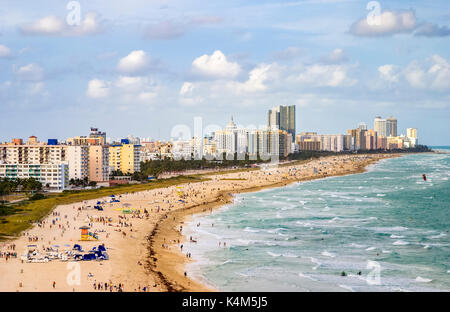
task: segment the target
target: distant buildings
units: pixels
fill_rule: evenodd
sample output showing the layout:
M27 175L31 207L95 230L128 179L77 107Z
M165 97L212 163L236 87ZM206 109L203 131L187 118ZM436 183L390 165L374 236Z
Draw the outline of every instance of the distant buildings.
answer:
M222 160L224 153L227 159L233 159L237 153L238 159L255 159L259 158L266 159L285 157L296 151L327 151L332 152L401 149L415 147L418 143L418 130L414 128L406 128L406 136L397 134L397 119L393 117L385 119L379 116L375 117L373 129L369 129L365 123L360 122L355 129L349 129L346 134L319 134L315 132L302 132L296 135L295 106L278 106L268 110L268 125L258 129L247 129L237 126L232 117L227 125L222 129L203 137L193 137L187 140L178 140L170 142L154 141L131 136L111 144L107 144L106 133L92 127L89 136L79 136L68 138L63 144L54 139L50 139L46 142L39 142L36 136L30 136L25 144L21 138L15 138L10 142L0 144L0 178L26 178L33 177L49 188L60 189L67 188L71 180L86 180L101 183L108 182L112 172L121 171L124 175L139 172L141 161L152 161L160 159L208 159Z
M384 137L396 137L397 135L397 119L391 116L390 118L384 119L379 116L376 116L374 120L374 130L379 136Z
M295 141L298 146L299 151L324 151L341 152L349 148L348 138L347 135L340 134L328 135L321 135L314 132L302 132L296 136L296 140Z
M292 137L292 141L294 141L296 133L296 109L295 105L285 106L281 105L273 108L268 111L268 127L272 129L275 128L288 132Z
M374 131L377 132L378 136L383 137L387 137L386 123L386 119L384 119L379 116L376 116L374 120Z
M31 136L25 144L22 139L13 139L11 143L0 144L0 164L4 170L0 170L0 178L21 178L31 177L35 178L45 186L56 189L63 189L68 187L71 180L85 180L103 183L108 182L111 169L110 162L113 164L113 169L117 168L126 173L132 173L140 170L140 146L126 143L119 146L119 155L118 158L113 147L113 159L110 161L110 146L106 144L106 133L100 131L96 128L91 128L90 136L79 136L67 139L66 143L60 143L55 139L49 139L47 143L39 142L35 136ZM51 172L51 177L47 174Z
M397 119L393 117L389 117L391 118L386 119L386 136L389 137L396 137L397 135Z
M217 153L221 153L234 154L235 153L244 154L248 152L248 130L246 129L238 128L231 117L230 121L226 127L222 130L216 131L214 136L215 144L215 149Z

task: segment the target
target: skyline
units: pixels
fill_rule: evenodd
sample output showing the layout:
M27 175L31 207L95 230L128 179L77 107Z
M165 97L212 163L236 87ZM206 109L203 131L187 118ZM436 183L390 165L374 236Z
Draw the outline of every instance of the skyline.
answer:
M380 1L382 21L395 21L377 33L361 25L361 21L371 11L366 9L367 1L288 1L283 2L263 1L196 2L187 4L177 1L155 1L150 4L139 1L129 1L127 7L121 7L118 1L80 1L82 25L74 28L65 24L68 1L43 1L38 4L21 1L7 1L0 11L0 113L4 116L0 125L0 141L8 141L14 137L66 138L82 134L83 130L93 126L106 130L111 138L129 135L169 140L172 127L179 123L192 127L194 116L201 116L206 124L225 125L230 115L238 117L240 124L265 124L267 110L276 105L296 105L297 132L343 133L361 121L371 125L375 116L398 116L399 135L409 127L419 128L421 143L429 145L450 145L450 140L440 135L450 130L448 122L450 91L450 52L447 47L450 36L448 9L450 4L439 0L432 4L415 1Z

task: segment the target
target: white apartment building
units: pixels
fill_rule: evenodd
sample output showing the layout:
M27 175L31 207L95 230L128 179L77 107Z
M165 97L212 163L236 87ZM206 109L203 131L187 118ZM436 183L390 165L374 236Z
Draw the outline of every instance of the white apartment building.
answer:
M321 143L321 150L324 151L340 152L344 151L344 135L340 134L336 134L338 135L319 135L319 140Z
M83 145L85 146L67 146L67 161L69 168L69 179L78 179L82 180L87 177L89 178L89 146Z
M43 187L48 187L54 189L62 190L68 187L69 177L68 165L64 163L54 164L20 164L17 163L13 164L0 164L0 178L17 179L17 178L24 179L33 178L42 183Z
M248 152L248 130L244 129L238 129L232 118L229 123L224 130L216 131L215 134L214 139L216 143L216 149L218 153L223 153L232 154L236 153L243 154Z
M31 164L50 163L55 164L66 161L66 154L67 146L61 145L43 145L8 145L4 146L5 152L4 157L4 162L11 164Z

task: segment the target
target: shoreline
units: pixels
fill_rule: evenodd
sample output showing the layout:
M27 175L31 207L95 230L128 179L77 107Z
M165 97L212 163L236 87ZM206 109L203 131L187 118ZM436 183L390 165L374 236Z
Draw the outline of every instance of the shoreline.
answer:
M147 292L186 291L218 291L184 275L185 264L193 260L182 253L181 246L186 239L180 229L190 217L202 213L207 213L233 201L233 194L258 191L269 188L282 187L292 183L342 175L364 172L369 165L382 159L402 156L397 154L388 154L362 155L350 155L328 156L294 163L264 170L251 170L207 175L208 179L188 180L179 184L170 183L160 188L156 185L151 189L116 195L120 202L111 202L109 196L58 205L38 224L34 224L31 228L13 240L0 243L0 275L2 275L0 291L42 291L46 292L63 291L107 291L104 287L100 289L93 284L107 284L115 291L143 291ZM99 244L105 244L109 255L109 261L71 261L67 262L56 260L45 263L21 261L21 251L26 252L29 245L33 243L39 253L38 260L57 245L61 252L66 252L74 243L82 244L83 249L87 251ZM93 233L98 233L98 240L81 241L79 228L88 225ZM72 264L79 265L81 276L78 284L68 283ZM13 257L8 260L1 255L12 251L17 251L17 257ZM92 207L100 200L105 211L99 212ZM131 207L133 212L123 213Z
M283 180L278 182L244 188L237 190L221 192L214 200L207 203L176 210L168 213L166 218L161 218L156 224L154 229L149 237L149 244L148 246L150 255L148 260L148 264L152 273L158 275L169 291L185 292L220 291L204 284L197 280L184 276L185 268L188 263L194 261L184 256L178 248L178 241L183 244L188 239L181 233L177 229L196 216L208 213L212 213L212 209L217 209L234 201L234 195L237 194L257 192L262 190L283 187L295 183L353 174L359 174L367 171L367 167L383 159L387 159L401 157L401 154L382 154L382 157L371 158L349 171L344 171L333 174L314 175L301 178ZM168 250L162 247L163 242L166 242L165 238L172 242ZM308 160L305 164L312 162L314 160Z

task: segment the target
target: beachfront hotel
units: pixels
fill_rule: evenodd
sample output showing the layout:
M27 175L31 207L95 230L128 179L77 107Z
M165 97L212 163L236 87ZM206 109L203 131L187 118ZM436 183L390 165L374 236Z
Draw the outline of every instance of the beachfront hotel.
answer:
M125 174L128 173L140 172L140 160L141 145L134 144L130 144L129 139L122 139L120 144L113 144L109 146L109 163L110 171L120 171Z
M74 146L70 145L72 146L67 146L67 160L69 164L69 179L78 180L76 179L82 180L89 177L89 146L85 145L78 145Z
M350 144L351 139L350 135L336 134L318 134L315 132L302 132L296 136L295 141L298 146L299 151L322 151L341 152L346 150L350 150L351 145Z
M88 163L89 173L89 181L100 182L105 182L109 180L109 150L108 146L102 145L89 145L89 159Z
M54 164L32 164L16 163L14 164L0 164L0 179L26 179L33 178L41 183L45 187L50 189L61 190L68 188L69 178L69 174L68 165L64 163Z
M231 117L231 118L225 129L221 130L215 132L214 137L216 144L216 151L219 153L224 153L231 154L238 153L240 154L248 152L248 130L242 128L238 128Z
M103 143L106 139L106 134L95 128L91 128L91 133L89 137L81 136L67 139L66 143L60 143L55 139L50 139L46 142L39 142L36 136L31 136L25 144L22 139L16 138L9 142L0 144L0 165L16 166L14 170L3 170L3 176L10 179L17 178L32 178L39 177L39 181L45 186L49 184L48 188L61 190L68 187L70 183L65 183L66 180L83 180L87 178L88 181L101 182L105 182L109 180L109 147ZM55 165L60 166L55 181L46 179L47 165ZM29 171L27 165L33 165L33 171ZM50 170L55 170L52 166Z

